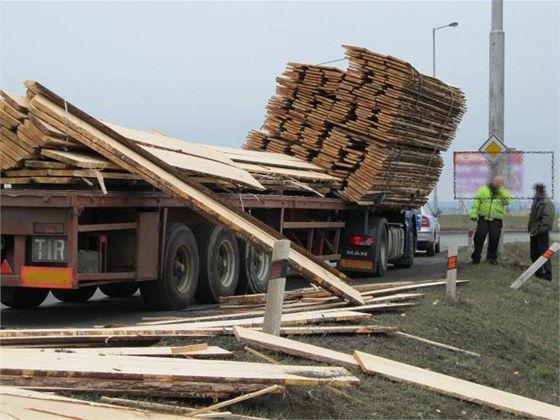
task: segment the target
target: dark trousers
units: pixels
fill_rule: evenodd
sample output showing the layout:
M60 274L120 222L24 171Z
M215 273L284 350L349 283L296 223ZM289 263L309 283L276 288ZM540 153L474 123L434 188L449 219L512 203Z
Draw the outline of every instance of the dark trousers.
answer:
M486 258L489 260L496 260L499 242L502 226L502 219L495 219L490 221L483 218L479 218L474 238L474 251L471 257L474 261L480 261L482 250L487 234L489 238L489 241Z
M549 247L549 232L540 234L530 237L530 253L531 261L534 262L541 256L542 256ZM538 273L548 274L547 275L552 274L551 263L549 258L545 263L537 272Z

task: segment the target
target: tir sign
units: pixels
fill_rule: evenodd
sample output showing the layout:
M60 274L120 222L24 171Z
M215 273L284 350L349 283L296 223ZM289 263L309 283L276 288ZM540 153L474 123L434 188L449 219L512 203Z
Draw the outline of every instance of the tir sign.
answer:
M32 237L32 262L65 263L67 258L66 242L66 238L62 237Z

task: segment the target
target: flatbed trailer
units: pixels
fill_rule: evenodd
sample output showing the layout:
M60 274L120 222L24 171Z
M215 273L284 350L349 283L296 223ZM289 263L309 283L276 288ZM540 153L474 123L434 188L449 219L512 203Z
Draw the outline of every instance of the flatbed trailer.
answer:
M123 297L135 293L139 287L145 303L153 309L175 309L187 306L194 297L201 302L217 302L219 297L240 293L254 293L266 291L271 266L270 257L239 239L223 227L212 223L168 195L155 191L111 191L104 195L101 191L45 189L8 189L0 190L1 215L2 263L0 282L2 303L12 307L35 307L42 303L50 291L58 300L77 302L89 299L98 287L109 297ZM389 263L409 267L413 265L418 225L417 211L387 212L361 207L337 198L258 194L229 194L219 194L233 205L255 216L323 260L331 262L344 272L366 272L376 276L384 275Z

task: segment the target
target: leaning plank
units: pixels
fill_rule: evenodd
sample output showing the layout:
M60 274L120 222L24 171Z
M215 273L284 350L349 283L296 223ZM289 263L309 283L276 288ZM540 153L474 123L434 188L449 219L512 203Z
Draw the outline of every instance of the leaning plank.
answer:
M270 393L279 392L284 392L286 388L279 385L273 385L262 390L251 393L245 394L227 401L223 401L219 403L214 404L207 407L196 410L190 413L191 416L196 416L215 410L241 402L262 395Z
M140 401L129 399L107 397L103 396L99 399L104 402L121 406L145 409L162 412L168 412L180 414L188 414L196 410L195 409L172 404L165 404L146 401ZM206 415L199 417L210 418L228 418L231 413L229 412L217 412L213 411L211 412L207 412Z
M331 364L349 367L354 367L359 366L357 362L352 355L305 343L300 342L286 338L276 336L262 332L241 327L234 327L234 332L237 339L240 343L253 345L270 350L283 352L289 354Z
M54 126L67 127L72 132L72 136L87 146L101 154L122 168L141 177L156 187L163 190L190 207L214 221L229 227L235 234L264 250L271 252L275 240L286 239L267 225L223 200L202 185L191 181L178 173L176 169L157 158L134 143L128 140L42 86L36 82L26 82L26 86L33 92L48 95L49 99L37 93L30 105L33 111L49 116ZM338 296L355 304L364 304L361 294L343 282L350 279L346 276L324 263L316 261L314 257L304 249L293 244L290 253L290 263L293 268L311 281Z
M351 386L359 384L359 380L343 368L331 367L296 366L272 366L268 364L226 361L178 359L172 358L108 356L96 357L88 355L61 353L47 349L20 349L3 350L0 374L7 375L47 376L116 379L177 380L209 382L252 383L313 386L327 385Z
M427 389L457 398L508 412L517 415L550 419L560 419L560 407L541 402L514 394L435 372L365 353L356 350L354 355L365 373L378 374L394 381L414 384Z
M86 401L11 387L0 386L0 417L4 418L27 419L37 418L46 419L75 418L86 419L112 418L125 419L181 419L185 417L170 414L154 413L144 410L123 407Z
M477 357L481 355L478 353L472 352L464 349L438 342L430 340L420 337L409 334L400 331L395 333L398 335L418 341L438 347L453 351L462 353Z

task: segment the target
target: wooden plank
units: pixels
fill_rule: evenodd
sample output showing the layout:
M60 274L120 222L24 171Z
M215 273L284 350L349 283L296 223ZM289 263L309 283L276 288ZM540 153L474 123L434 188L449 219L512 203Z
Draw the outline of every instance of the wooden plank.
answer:
M20 375L24 373L30 376L47 376L117 379L141 379L162 381L166 378L177 380L210 382L214 381L227 382L297 385L311 386L325 384L345 386L358 385L359 379L351 375L344 368L301 366L272 366L267 364L242 362L149 357L136 356L129 358L109 355L98 357L76 353L58 353L54 350L44 349L19 349L2 350L2 362L0 373L4 375Z
M411 384L456 398L487 406L516 415L539 418L556 419L560 418L560 407L538 401L496 389L446 375L358 351L354 355L365 373L377 374L395 381Z
M206 344L195 344L197 345L182 346L178 347L174 346L159 346L137 347L115 347L93 348L80 348L62 347L57 349L56 352L69 353L89 354L95 356L111 355L130 356L174 357L183 357L199 359L200 358L228 358L233 356L233 353L217 346L209 346Z
M206 147L223 152L233 161L237 162L258 164L281 168L296 169L302 169L314 171L319 173L323 171L321 167L312 163L306 161L302 159L282 154L274 153L232 149L218 146L206 146Z
M167 379L163 382L157 379L153 380L134 380L83 378L47 377L37 377L10 375L0 375L0 379L3 384L21 387L27 389L32 389L56 392L89 393L104 393L121 394L132 396L175 398L225 398L245 392L253 392L265 388L267 384L232 383L177 381Z
M359 365L352 355L305 343L300 342L286 338L276 336L259 331L254 330L241 327L234 327L233 329L236 337L239 342L245 344L253 345L273 351L279 351L288 354L331 364L348 367L357 367Z
M198 174L214 176L226 180L246 185L261 191L266 188L259 182L248 172L235 166L231 166L205 158L185 154L153 147L141 145L143 149L165 163L176 168L191 171Z
M35 169L64 169L69 168L67 167L69 166L64 163L60 162L49 161L37 160L31 160L27 159L29 160L25 160L24 165L26 168Z
M438 347L453 351L462 353L477 357L480 357L480 354L462 349L457 347L445 344L430 340L420 337L405 333L399 330L396 334L405 337L418 341Z
M197 157L222 163L232 167L236 167L232 160L222 153L218 152L211 146L196 144L151 131L143 131L127 127L101 120L102 123L122 136L130 140L142 145L155 147L164 150L173 151L177 153Z
M119 406L132 407L157 411L162 412L169 412L175 414L188 414L196 410L195 409L174 404L166 404L147 401L139 401L130 399L107 397L103 396L99 399L102 402L119 405ZM220 412L212 411L200 417L207 418L230 418L231 412Z
M13 93L2 89L0 92L0 96L13 108L22 113L28 113L29 100L24 96Z
M256 391L252 393L245 394L227 401L223 401L219 403L213 404L207 407L200 409L194 411L189 414L192 416L198 416L204 413L222 408L228 406L253 398L266 394L270 393L279 392L285 392L285 387L277 385L273 385L262 390Z
M169 414L155 413L133 408L128 408L65 397L5 386L0 386L0 417L4 418L25 419L39 418L44 419L57 419L64 418L75 419L78 412L80 419L97 419L101 418L112 419L175 419L182 419L186 417Z
M0 330L0 338L2 346L41 343L45 344L95 341L100 342L107 340L111 342L152 340L154 338L177 337L195 337L233 334L232 326L261 327L263 322L263 317L225 321L196 322L194 319L191 323L176 324L165 326L147 326L112 328L71 329L56 329ZM282 322L283 326L350 321L368 321L372 315L351 311L334 313L311 313L282 315Z
M296 335L316 335L339 334L390 334L398 331L397 327L391 327L375 325L346 325L344 326L313 326L291 327L282 327L280 331L281 335L285 336Z
M118 166L106 159L96 154L56 150L46 149L41 149L41 155L63 163L69 164L80 168L89 169L110 169L119 168Z
M42 92L60 104L67 104L69 112L47 99L38 95L31 101L31 107L37 112L49 115L55 126L68 126L76 138L85 145L95 150L124 169L141 177L153 185L165 191L185 204L214 221L224 224L240 237L267 251L271 251L274 241L285 238L265 224L231 205L215 195L200 184L196 184L184 177L180 177L172 167L148 154L143 150L103 125L93 118L35 82L27 82L26 85L35 92ZM359 292L343 282L349 278L326 264L315 261L312 255L302 248L293 245L290 251L290 262L293 268L312 282L338 296L355 304L363 304L363 299Z

